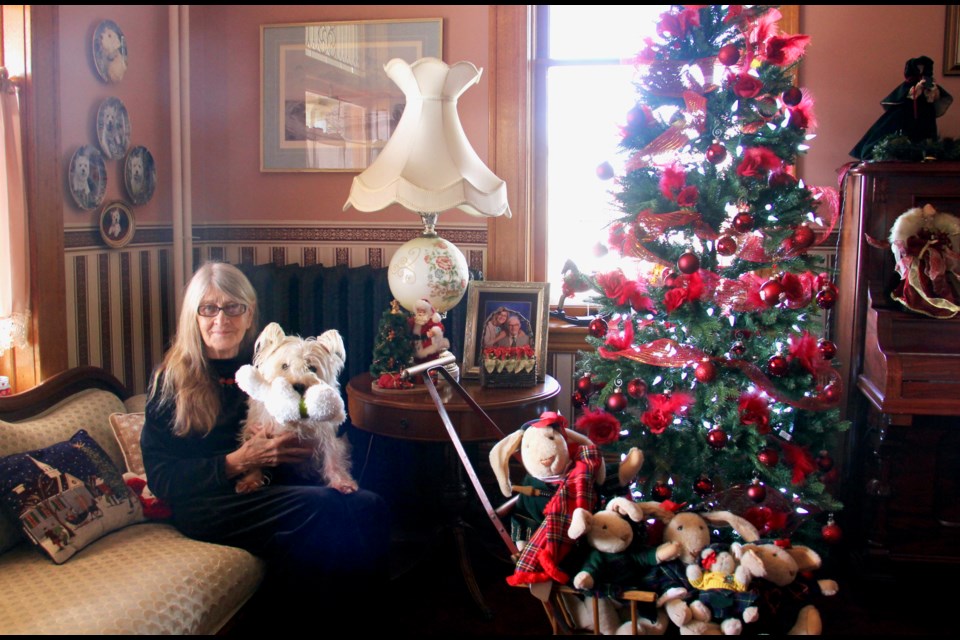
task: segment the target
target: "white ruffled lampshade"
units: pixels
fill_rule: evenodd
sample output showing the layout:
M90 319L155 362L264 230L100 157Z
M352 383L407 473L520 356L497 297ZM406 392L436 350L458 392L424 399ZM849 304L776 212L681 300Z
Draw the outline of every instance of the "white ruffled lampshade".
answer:
M392 59L384 67L385 71L406 96L406 105L396 129L380 154L368 168L354 178L344 211L352 207L364 212L377 211L395 203L417 213L439 213L455 208L480 216L511 216L505 182L496 176L477 155L463 131L457 110L457 101L466 89L478 82L482 71L470 62L463 61L449 66L440 59L427 57L410 64L401 59Z

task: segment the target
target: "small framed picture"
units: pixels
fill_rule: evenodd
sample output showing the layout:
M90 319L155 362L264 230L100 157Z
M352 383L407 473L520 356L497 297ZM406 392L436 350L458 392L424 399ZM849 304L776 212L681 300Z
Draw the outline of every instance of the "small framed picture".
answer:
M537 381L543 381L546 371L547 337L549 302L549 283L469 281L467 295L467 312L462 373L467 378L479 377L479 368L482 350L489 347L533 346L537 360L536 367Z
M117 83L121 81L126 71L127 65L127 47L125 37L119 26L111 20L104 20L95 29L93 40L93 57L97 72L103 81L109 83Z
M110 248L122 248L130 242L135 232L135 220L131 210L124 202L116 201L105 205L101 211L99 227L102 239Z

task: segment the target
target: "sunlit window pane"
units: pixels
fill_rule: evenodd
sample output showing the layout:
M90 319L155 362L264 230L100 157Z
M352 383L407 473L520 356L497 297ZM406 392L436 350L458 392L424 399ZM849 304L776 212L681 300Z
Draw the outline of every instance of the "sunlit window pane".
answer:
M619 151L620 129L637 97L634 85L635 70L632 64L619 63L636 53L647 35L653 35L657 17L666 6L583 6L561 7L551 5L549 43L552 64L562 59L579 61L549 65L546 74L547 217L548 223L547 270L553 302L559 301L564 263L570 259L583 272L607 271L624 264L618 253L596 256L594 249L598 243L606 243L609 223L620 214L611 195L616 181L599 179L596 170L601 163L610 162L616 175L622 175L626 156ZM568 300L567 305L582 302L590 293ZM595 59L605 59L609 64L590 64Z

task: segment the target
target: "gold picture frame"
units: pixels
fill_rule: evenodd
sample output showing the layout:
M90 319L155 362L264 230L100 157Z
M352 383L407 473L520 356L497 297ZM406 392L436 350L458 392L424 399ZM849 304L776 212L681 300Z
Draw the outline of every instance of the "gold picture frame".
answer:
M423 57L442 58L442 19L384 20L261 25L261 172L279 172L362 171L372 163L393 132L406 104L402 90L384 73L384 65L393 58L401 58L411 63Z
M135 232L135 220L132 210L125 202L115 201L104 206L101 211L99 221L99 228L102 239L111 248L121 248L127 245L133 237Z
M461 374L466 378L479 378L480 354L484 346L497 346L484 339L485 333L496 334L487 326L501 308L506 309L508 321L519 320L521 331L528 338L523 342L533 347L536 357L536 376L538 381L544 381L546 369L549 298L549 282L501 282L472 280L468 283L463 363ZM509 346L504 342L500 346Z
M943 75L960 75L960 5L945 5L945 31L943 69Z

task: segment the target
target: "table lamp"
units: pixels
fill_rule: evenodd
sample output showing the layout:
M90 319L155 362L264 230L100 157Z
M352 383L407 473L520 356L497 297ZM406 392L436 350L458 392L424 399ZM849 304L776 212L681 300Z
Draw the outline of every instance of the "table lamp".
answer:
M456 207L474 216L511 216L504 181L497 177L476 154L462 128L457 110L457 100L464 91L479 81L482 71L470 62L462 61L450 66L436 58L428 57L409 63L396 57L384 65L385 73L405 94L406 104L395 130L381 152L368 168L354 178L344 211L352 207L365 212L377 211L396 203L419 214L424 226L422 234L400 246L389 263L388 280L391 293L403 308L414 314L416 302L426 299L441 316L463 298L469 278L467 259L457 247L437 234L435 226L440 213Z

